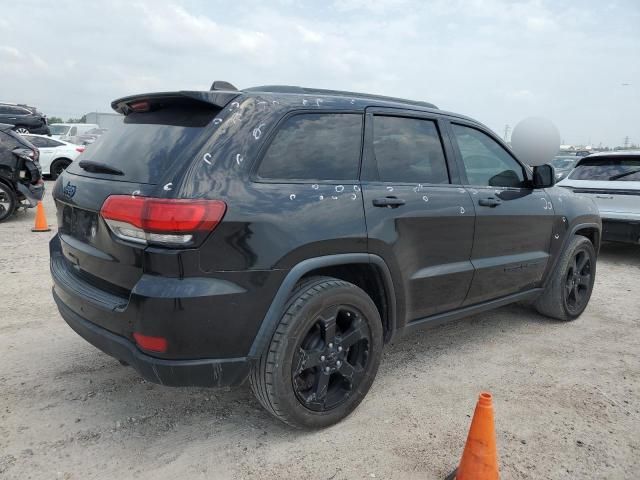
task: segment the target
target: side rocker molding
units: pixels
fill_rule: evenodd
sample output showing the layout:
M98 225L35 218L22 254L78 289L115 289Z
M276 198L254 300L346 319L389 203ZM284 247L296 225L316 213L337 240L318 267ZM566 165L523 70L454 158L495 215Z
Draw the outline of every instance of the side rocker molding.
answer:
M350 264L371 264L379 268L383 278L386 298L387 300L390 330L394 334L396 327L396 297L390 270L382 258L376 255L365 253L349 253L332 255L310 258L303 261L294 266L288 273L277 292L267 312L249 352L248 357L253 359L258 358L273 336L289 296L297 283L305 274L320 268Z

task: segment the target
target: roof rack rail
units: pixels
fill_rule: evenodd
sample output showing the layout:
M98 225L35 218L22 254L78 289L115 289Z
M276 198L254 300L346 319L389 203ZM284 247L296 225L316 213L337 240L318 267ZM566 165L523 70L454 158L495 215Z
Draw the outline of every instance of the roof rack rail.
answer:
M242 91L253 92L286 93L305 94L330 95L337 96L356 97L391 102L402 103L436 109L439 107L429 102L411 100L395 97L346 91L333 90L310 88L296 86L278 85L266 85L246 88Z
M211 91L223 90L228 91L237 91L238 89L233 85L229 82L218 80L217 80L212 83L210 90Z

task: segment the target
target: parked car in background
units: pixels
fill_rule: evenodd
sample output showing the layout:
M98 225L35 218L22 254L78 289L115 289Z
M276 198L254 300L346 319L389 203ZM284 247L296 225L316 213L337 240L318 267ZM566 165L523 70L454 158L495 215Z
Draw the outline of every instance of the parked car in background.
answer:
M50 125L51 134L52 138L67 141L76 144L80 144L80 136L85 134L89 131L100 127L96 124L78 123L56 123Z
M594 153L590 150L577 150L574 154L578 157L582 157L590 155L592 153Z
M556 181L560 181L562 178L566 177L569 173L574 167L577 162L580 158L574 155L558 155L549 163L554 167L555 173Z
M0 102L0 123L5 124L10 124L17 133L32 133L48 135L50 132L47 123L46 116L40 112L34 107L22 104L16 104Z
M587 306L595 279L601 224L595 204L554 185L552 166L527 167L490 129L465 116L442 111L430 103L356 93L269 85L238 91L227 82L215 82L212 90L144 94L118 99L111 106L127 120L114 127L63 172L54 187L59 232L50 242L53 295L62 317L82 338L134 368L146 379L166 385L226 386L248 381L261 404L276 417L298 427L317 428L336 423L356 408L373 383L385 343L406 332L519 301L532 300L540 313L564 321L576 319Z
M93 128L78 136L78 144L83 145L89 145L93 143L103 134L107 132L107 129L101 128Z
M0 124L0 222L6 220L18 207L22 206L27 208L36 206L38 200L42 199L44 188L41 171L38 161L39 154L38 149L23 137L13 131L13 125L7 124Z
M51 138L47 136L33 135L21 135L25 138L39 149L40 154L39 161L43 175L50 176L54 181L85 149L85 147L61 140Z
M603 226L603 240L639 244L640 240L640 151L617 151L599 153L580 158L574 170L557 185L573 190L576 193L582 194L594 199L599 208Z

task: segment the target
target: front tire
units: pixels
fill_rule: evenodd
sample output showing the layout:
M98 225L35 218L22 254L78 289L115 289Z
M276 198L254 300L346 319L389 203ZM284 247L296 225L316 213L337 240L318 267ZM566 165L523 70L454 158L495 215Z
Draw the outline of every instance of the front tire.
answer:
M310 429L327 427L338 422L350 414L364 398L373 383L381 358L383 330L379 312L370 297L362 290L351 283L327 277L319 277L304 284L292 294L284 314L268 347L253 367L250 382L253 392L264 408L277 418L293 427Z
M579 317L587 307L594 285L596 270L596 251L590 240L583 236L576 235L571 240L562 255L546 290L536 302L535 306L539 313L563 321L573 320Z
M11 188L4 184L0 182L0 222L7 220L14 211L17 203L17 199L15 194Z
M30 132L28 128L27 127L19 126L18 126L14 128L14 130L15 132L22 135L25 134L29 134Z

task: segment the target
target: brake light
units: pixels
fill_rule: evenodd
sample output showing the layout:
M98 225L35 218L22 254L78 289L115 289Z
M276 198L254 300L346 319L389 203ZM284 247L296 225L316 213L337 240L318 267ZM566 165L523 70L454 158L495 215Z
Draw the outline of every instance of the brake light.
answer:
M87 147L81 146L79 146L75 148L76 151L80 153L84 152L86 148Z
M190 245L194 243L194 236L209 233L214 229L222 219L226 211L226 204L222 201L217 200L165 199L124 195L112 195L105 200L100 213L113 233L121 239L143 244L152 243L164 245Z
M164 353L167 351L168 345L167 339L163 337L158 337L143 335L134 331L133 336L137 345L144 350L162 353Z
M129 107L135 112L148 112L150 109L150 103L147 101L139 101L137 102L133 102L129 104Z

